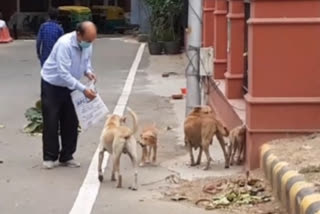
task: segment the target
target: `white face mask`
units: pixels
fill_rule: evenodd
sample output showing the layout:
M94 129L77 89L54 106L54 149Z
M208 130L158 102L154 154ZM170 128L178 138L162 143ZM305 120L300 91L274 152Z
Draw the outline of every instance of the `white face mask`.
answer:
M81 41L79 44L79 46L83 49L89 48L90 47L92 43L84 41Z

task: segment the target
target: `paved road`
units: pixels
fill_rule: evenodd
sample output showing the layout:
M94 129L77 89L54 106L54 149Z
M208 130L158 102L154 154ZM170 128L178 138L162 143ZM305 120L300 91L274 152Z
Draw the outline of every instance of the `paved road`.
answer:
M90 161L97 146L101 129L100 125L81 135L76 157L82 164L81 169L71 169L59 168L51 171L41 170L41 137L30 137L20 132L25 122L24 113L27 108L33 105L39 96L40 78L40 72L39 63L36 58L34 41L18 41L9 45L0 45L0 79L1 91L0 124L4 124L6 128L0 130L0 158L4 163L0 165L0 207L1 213L11 214L30 213L36 214L51 213L68 213L78 192L88 168ZM99 92L109 108L113 109L121 92L129 70L134 59L139 45L120 41L107 39L99 39L95 45L93 64L99 79L98 86Z
M34 104L39 97L40 80L39 73L39 66L34 50L35 43L31 41L19 41L11 44L0 46L0 96L1 100L0 115L0 124L4 124L6 128L0 130L0 160L4 161L0 166L0 213L11 214L31 213L36 214L68 214L77 196L88 169L92 157L97 147L103 122L86 132L81 134L77 153L75 157L82 163L82 167L78 169L59 168L49 171L41 169L41 138L27 136L20 131L26 122L23 115L26 109ZM180 130L183 117L184 101L179 101L172 103L168 97L173 93L177 92L185 85L184 74L184 63L177 63L179 58L170 57L159 62L156 58L151 58L145 50L128 104L138 113L141 125L146 125L156 121L160 130L159 163L156 167L145 167L139 169L140 190L136 192L127 190L132 178L131 165L128 158L124 157L121 161L121 168L123 172L124 188L119 190L115 188L115 184L110 181L110 165L105 174L105 180L101 185L92 212L94 214L110 213L115 214L129 213L133 214L150 213L156 214L171 213L179 214L206 213L206 211L186 205L161 200L161 192L166 191L166 184L162 179L174 173L167 168L178 165L174 160L181 155L185 155L185 150L176 144L182 139L177 130ZM122 91L130 68L138 50L139 44L113 39L100 39L95 44L93 64L99 79L97 88L103 99L112 112ZM178 76L171 79L161 79L161 73L166 70L179 72ZM187 173L197 174L203 172L198 169L190 170L185 165L185 159L180 163ZM222 164L218 164L216 170L223 170ZM182 119L177 118L177 114L182 115ZM173 130L167 130L167 126L173 128Z

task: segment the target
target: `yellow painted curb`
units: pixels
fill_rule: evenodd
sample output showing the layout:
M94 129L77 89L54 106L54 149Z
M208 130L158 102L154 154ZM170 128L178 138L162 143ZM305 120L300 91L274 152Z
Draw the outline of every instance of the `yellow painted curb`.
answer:
M277 163L272 170L273 173L271 174L273 175L272 179L271 183L272 181L272 186L274 189L275 190L279 188L278 185L277 178L278 174L283 167L288 166L288 163L286 162L280 161L282 162Z
M308 208L312 203L317 202L319 201L320 203L320 194L316 193L314 194L312 194L304 197L301 203L300 208L300 214L306 214L306 212Z
M283 200L284 205L287 205L286 186L288 182L289 179L298 175L300 174L298 172L293 170L290 170L288 171L282 176L281 181L281 200Z
M271 167L272 162L278 158L274 155L272 154L270 154L266 161L266 168L267 174L267 178L270 179L272 178Z
M313 185L304 181L300 181L296 183L291 187L289 194L290 200L290 208L289 213L296 214L297 214L296 209L297 202L296 199L297 195L299 191L305 188L312 187L313 187Z
M260 162L260 167L263 168L264 158L265 153L269 151L270 149L271 151L271 146L269 144L265 144L261 146L261 150L260 155L261 155Z

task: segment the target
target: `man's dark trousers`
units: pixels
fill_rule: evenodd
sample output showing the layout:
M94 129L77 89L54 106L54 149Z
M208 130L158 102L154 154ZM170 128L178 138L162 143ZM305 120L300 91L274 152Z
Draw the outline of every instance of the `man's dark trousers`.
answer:
M60 162L65 162L73 159L73 155L76 150L77 145L78 129L78 119L72 102L71 95L70 95L72 91L67 88L63 87L54 86L43 80L41 82L41 97L42 103L43 125L43 157L44 161L55 161L59 159ZM60 126L61 144L61 151L60 148L58 130Z

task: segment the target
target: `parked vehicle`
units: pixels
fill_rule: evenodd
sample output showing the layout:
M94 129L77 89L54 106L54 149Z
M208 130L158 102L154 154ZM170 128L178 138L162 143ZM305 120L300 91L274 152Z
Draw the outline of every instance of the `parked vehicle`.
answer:
M74 30L75 30L76 26L79 22L87 21L91 21L92 19L92 14L90 8L81 6L62 6L58 8L59 12L59 16L58 19L62 26L65 32L70 32Z
M93 22L97 25L100 32L103 33L113 33L115 32L122 33L126 30L132 29L139 26L130 25L126 20L125 16L125 12L121 7L115 6L107 6L95 5L91 7L93 19Z

